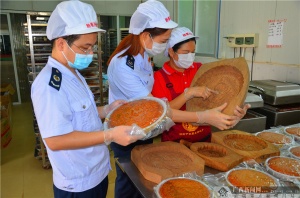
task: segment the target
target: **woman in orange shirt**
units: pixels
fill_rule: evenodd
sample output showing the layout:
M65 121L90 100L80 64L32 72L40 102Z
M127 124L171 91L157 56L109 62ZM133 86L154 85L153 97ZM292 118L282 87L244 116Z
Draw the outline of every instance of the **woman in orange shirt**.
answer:
M195 54L195 47L197 36L194 36L192 32L188 28L182 27L178 27L174 29L168 42L166 52L165 50L165 55L170 57L169 61L165 62L162 68L154 73L154 83L152 91L152 95L159 98L166 97L170 103L170 108L184 110L186 109L185 103L190 99L194 97L201 97L205 99L209 97L212 94L218 94L213 90L211 90L206 87L189 87L196 73L202 64L194 62ZM162 135L162 141L179 141L182 139L192 142L207 141L208 143L211 139L211 125L206 125L196 126L187 122L177 123L168 131L165 131ZM245 104L244 108L236 107L235 114L240 116L241 118L250 106Z

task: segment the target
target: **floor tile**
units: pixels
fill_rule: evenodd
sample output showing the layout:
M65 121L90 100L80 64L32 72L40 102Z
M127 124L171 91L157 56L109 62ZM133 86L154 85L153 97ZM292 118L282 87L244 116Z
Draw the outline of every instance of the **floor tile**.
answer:
M33 130L32 111L31 103L23 103L22 105L13 105L13 111L12 140L7 148L1 149L1 192L0 197L7 198L53 198L53 194L52 169L44 169L42 166L42 162L34 157L35 137ZM109 174L109 184L107 198L114 198L114 184L116 175L115 171L115 167L112 150L110 153L112 169Z

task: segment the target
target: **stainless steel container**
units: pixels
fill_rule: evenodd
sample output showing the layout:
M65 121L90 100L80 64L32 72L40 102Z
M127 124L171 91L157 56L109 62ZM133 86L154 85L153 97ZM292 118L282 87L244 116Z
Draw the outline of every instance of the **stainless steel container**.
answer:
M300 85L295 83L284 82L272 80L258 80L254 81L251 81L249 87L249 92L253 93L262 97L264 101L264 106L260 108L259 107L252 110L267 117L266 128L274 127L279 126L284 126L294 124L300 122Z
M285 126L300 123L300 103L298 104L289 105L281 106L275 106L267 105L265 104L263 108L260 108L254 109L254 111L267 117L266 128L274 127L279 126Z
M266 129L266 123L267 117L251 110L248 110L246 115L245 115L243 119L240 120L238 124L234 127L231 129L239 130L251 133L255 133Z
M291 83L272 80L256 80L250 82L248 92L253 93L262 97L265 103L272 105L283 105L288 104L299 103L300 101L300 85Z
M245 100L245 104L249 104L251 105L251 109L256 108L262 107L264 106L264 102L263 99L259 96L252 93L247 93L246 99Z

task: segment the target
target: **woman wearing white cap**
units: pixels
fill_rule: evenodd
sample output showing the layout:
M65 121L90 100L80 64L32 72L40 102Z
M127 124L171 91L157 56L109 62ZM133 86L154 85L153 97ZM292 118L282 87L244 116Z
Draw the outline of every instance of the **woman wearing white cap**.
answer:
M193 35L193 34L187 27L178 27L174 29L168 42L166 51L165 52L165 56L169 56L170 60L164 63L163 68L154 73L154 85L152 91L152 95L156 97L162 98L164 97L168 99L171 108L185 110L185 103L190 99L194 97L201 97L205 99L209 97L212 94L217 94L217 92L206 87L189 87L196 73L201 65L201 63L194 63L195 55L195 44L198 37ZM205 141L209 142L211 138L211 125L196 126L186 122L178 122L167 131L164 132L161 137L163 141L180 141L181 139L193 142ZM236 106L235 114L240 118L242 118L249 107L249 105L245 105L244 109Z
M109 103L111 103L118 99L128 100L140 97L151 96L152 87L154 83L153 72L149 56L153 56L162 53L166 48L167 42L171 34L172 29L178 26L171 19L169 13L161 2L153 0L148 0L138 6L131 18L129 30L129 35L122 40L108 61ZM173 110L173 115L172 119L175 121L188 122L204 122L212 124L221 129L226 129L234 126L237 121L237 116L219 115L221 110L226 107L226 104L221 107L205 112L180 112L177 110ZM140 196L125 173L116 164L117 174L115 185L115 197L120 198L131 198ZM124 157L130 158L131 151L133 147L139 144L153 143L153 139L142 141L138 141L125 147L115 143L110 144L114 154L115 158Z
M92 60L93 54L93 46L96 42L98 32L103 32L104 30L98 28L97 16L92 6L88 4L77 1L65 1L58 4L49 19L46 33L48 38L52 43L52 53L46 65L33 82L31 89L31 96L35 114L41 135L47 149L47 153L53 170L53 181L54 197L59 198L73 197L84 198L102 198L106 197L108 185L108 173L111 168L109 151L106 145L113 141L123 145L127 145L143 137L143 136L128 135L137 128L129 126L121 126L105 132L102 129L102 125L101 118L105 117L107 113L121 102L117 101L106 107L96 107L93 96L83 76L77 71L88 67Z

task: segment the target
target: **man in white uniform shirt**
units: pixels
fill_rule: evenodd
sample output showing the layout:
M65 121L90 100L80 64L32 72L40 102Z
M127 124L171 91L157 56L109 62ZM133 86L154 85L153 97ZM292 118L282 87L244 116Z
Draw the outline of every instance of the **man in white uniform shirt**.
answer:
M104 32L104 30L98 28L97 16L92 6L88 4L76 0L74 1L67 1L59 3L49 18L47 29L47 37L52 43L52 53L46 65L33 82L31 89L31 97L40 132L46 147L53 170L54 194L55 197L78 197L82 198L101 197L106 197L108 185L108 173L111 168L109 152L107 146L111 141L125 146L143 137L140 135L129 135L138 128L129 126L122 126L116 127L107 131L103 131L101 119L105 117L112 109L125 101L117 101L104 107L97 107L94 101L94 97L85 80L78 70L87 68L91 62L93 57L93 47L97 40L97 36L99 32Z

